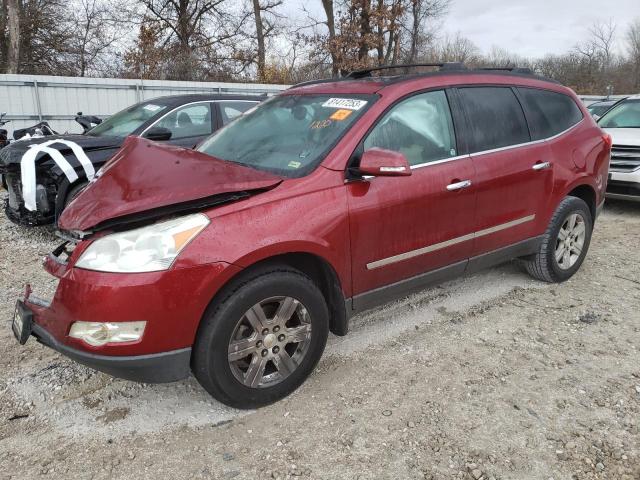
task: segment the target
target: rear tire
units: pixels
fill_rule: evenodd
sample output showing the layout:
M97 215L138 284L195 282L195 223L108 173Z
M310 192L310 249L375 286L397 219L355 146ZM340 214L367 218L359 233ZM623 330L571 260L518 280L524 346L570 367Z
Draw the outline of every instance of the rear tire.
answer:
M261 407L282 399L301 385L314 369L323 353L329 330L329 316L326 302L321 292L314 282L301 272L285 267L271 267L265 270L256 272L238 282L226 291L221 301L214 301L205 314L198 332L192 355L192 370L199 383L216 399L230 406L244 409Z
M593 220L588 206L582 199L575 197L565 197L557 208L544 235L538 252L531 256L520 260L530 275L539 280L551 283L563 282L569 279L580 267L588 251L593 227Z

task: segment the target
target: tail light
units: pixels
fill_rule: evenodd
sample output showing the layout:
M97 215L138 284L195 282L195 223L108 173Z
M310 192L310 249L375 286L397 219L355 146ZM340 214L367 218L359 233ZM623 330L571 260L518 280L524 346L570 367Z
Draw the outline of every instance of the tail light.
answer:
M609 134L604 134L602 137L606 146L610 149L612 148L613 140L611 135Z

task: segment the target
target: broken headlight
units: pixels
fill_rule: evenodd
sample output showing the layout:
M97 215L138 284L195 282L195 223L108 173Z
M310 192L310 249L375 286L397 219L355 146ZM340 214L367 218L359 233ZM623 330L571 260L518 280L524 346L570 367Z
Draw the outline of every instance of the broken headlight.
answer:
M177 256L191 240L197 236L211 221L204 214L193 214L129 231L110 234L95 241L83 252L75 266L84 269L108 272L148 272L166 270L170 267Z

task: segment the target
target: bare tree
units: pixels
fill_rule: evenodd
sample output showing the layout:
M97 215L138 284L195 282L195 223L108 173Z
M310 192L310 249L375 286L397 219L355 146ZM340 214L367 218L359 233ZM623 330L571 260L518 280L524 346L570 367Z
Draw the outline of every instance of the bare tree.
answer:
M146 9L145 14L150 20L157 21L165 35L161 45L171 52L173 59L169 66L168 77L175 79L207 78L213 69L207 67L218 68L218 63L224 60L243 59L244 55L237 55L232 40L238 37L250 14L241 12L226 0L138 0Z
M445 62L459 62L471 64L475 64L480 62L480 50L472 41L465 37L459 32L452 36L446 35L434 46L431 60L439 60Z
M78 75L84 78L91 69L94 73L99 72L102 66L108 61L105 57L121 35L118 18L118 4L108 0L79 0L76 8L72 9L70 19L73 26L73 31L69 49L70 53L77 59Z
M266 55L266 42L268 38L276 33L276 21L277 16L274 11L278 7L282 4L282 0L252 0L253 13L255 22L256 58L257 70L257 77L259 81L264 81L265 77Z
M604 70L608 69L612 62L613 48L616 32L616 26L612 19L610 19L606 22L597 22L593 24L589 30L589 32L592 37L590 40L594 46L596 50L600 52L604 60Z
M7 60L7 64L6 73L18 73L20 54L20 14L18 0L6 0L7 23L8 27L8 37Z
M633 78L632 88L636 90L640 89L640 18L637 18L630 24L626 33L627 52L628 52Z
M443 16L447 11L450 4L450 0L409 0L410 6L408 10L410 13L405 29L409 31L409 46L406 58L407 63L414 63L421 52L433 39L435 28L428 29L428 21L435 21Z

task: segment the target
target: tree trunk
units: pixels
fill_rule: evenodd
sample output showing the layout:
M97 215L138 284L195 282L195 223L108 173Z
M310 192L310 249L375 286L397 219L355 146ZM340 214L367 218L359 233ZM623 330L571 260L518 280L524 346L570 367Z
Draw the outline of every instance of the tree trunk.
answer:
M421 1L414 1L412 7L413 18L411 34L411 38L410 51L408 61L409 65L410 64L414 63L417 55L418 42L418 38L420 27Z
M18 73L19 68L20 48L20 20L19 15L18 0L7 0L8 35L7 64L6 73Z
M360 63L362 63L364 68L368 56L369 48L368 40L371 33L370 13L371 7L371 0L360 0L361 2L360 31L360 45L358 51L358 59Z
M332 74L334 77L338 75L339 69L338 63L334 49L335 47L334 43L336 34L335 29L335 20L334 5L333 0L322 0L322 5L324 9L326 17L326 21L328 29L329 35L330 53L332 61Z
M259 0L253 0L254 13L256 28L257 50L257 73L258 81L263 81L265 76L265 42L262 19L261 18L261 9Z

